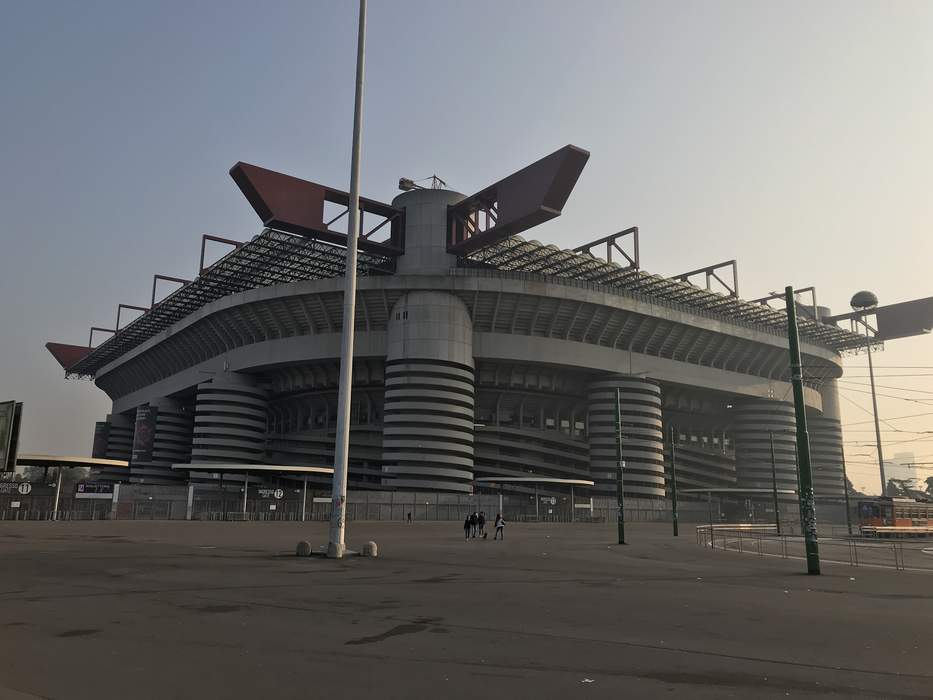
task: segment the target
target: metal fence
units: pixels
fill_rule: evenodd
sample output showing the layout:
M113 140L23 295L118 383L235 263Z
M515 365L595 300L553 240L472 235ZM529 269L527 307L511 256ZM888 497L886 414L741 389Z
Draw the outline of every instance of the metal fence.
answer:
M819 539L821 562L843 564L858 567L864 566L890 568L898 570L933 571L933 539L925 540L914 539L909 541L895 540L881 541L877 539L858 536L848 536L847 527L833 527L831 536ZM697 544L715 550L730 551L756 555L786 558L805 559L804 541L800 534L776 533L774 525L703 525L696 528Z

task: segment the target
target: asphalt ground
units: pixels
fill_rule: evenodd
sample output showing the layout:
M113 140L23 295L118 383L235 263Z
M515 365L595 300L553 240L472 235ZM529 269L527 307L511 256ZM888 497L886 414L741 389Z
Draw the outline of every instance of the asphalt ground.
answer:
M675 541L666 525L629 525L627 546L616 546L613 525L507 525L505 541L464 540L460 523L349 523L349 544L359 549L370 538L380 545L379 559L296 558L293 553L298 539L310 539L316 549L325 542L326 524L99 521L95 522L0 522L0 698L487 698L607 698L932 697L933 573L826 565L822 577L806 576L803 561L700 548L690 527Z

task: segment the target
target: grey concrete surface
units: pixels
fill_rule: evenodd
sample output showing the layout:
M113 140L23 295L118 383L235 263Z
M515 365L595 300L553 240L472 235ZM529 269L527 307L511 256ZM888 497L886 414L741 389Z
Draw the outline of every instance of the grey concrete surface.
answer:
M799 561L698 548L691 527L676 541L665 524L630 525L629 547L615 546L612 525L507 525L504 541L464 539L459 523L353 523L348 531L348 546L358 548L369 539L379 542L380 557L337 561L293 556L298 539L309 539L316 549L325 542L326 523L66 522L7 522L0 527L0 698L570 698L929 697L933 691L930 663L932 575L827 565L823 577L806 577Z

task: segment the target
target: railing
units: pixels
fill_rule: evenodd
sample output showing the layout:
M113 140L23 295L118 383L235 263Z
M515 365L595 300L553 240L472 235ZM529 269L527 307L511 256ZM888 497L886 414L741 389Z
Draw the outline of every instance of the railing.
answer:
M882 541L855 536L842 535L818 539L821 559L825 563L849 565L855 567L865 566L891 568L898 570L933 571L933 540L922 542ZM775 526L721 524L696 526L697 544L711 549L774 557L805 559L804 539L798 534L777 534ZM846 528L836 528L845 533Z

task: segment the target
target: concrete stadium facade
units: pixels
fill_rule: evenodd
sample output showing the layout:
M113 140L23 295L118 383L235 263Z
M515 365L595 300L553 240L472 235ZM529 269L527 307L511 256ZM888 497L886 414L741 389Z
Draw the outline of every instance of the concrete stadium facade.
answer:
M660 278L639 272L641 283L625 287L550 270L547 261L533 267L482 262L449 251L450 209L467 198L448 190L416 190L399 195L390 206L404 214L404 251L395 258L392 273L362 275L358 281L349 474L351 488L472 493L475 478L535 476L594 480L591 496L614 494L617 476L616 390L621 397L625 493L634 497L664 499L669 486L671 438L677 449L680 488L771 487L770 438L774 439L778 487L797 486L786 337L772 322L758 323L650 293L649 282ZM220 295L85 373L113 400L112 413L97 427L106 437L102 451L110 458L130 460L138 411L157 408L151 452L131 462L129 481L155 483L217 479L220 475L177 468L185 463L330 465L333 459L342 309L343 276L285 281ZM801 334L818 498L843 496L842 447L836 380L842 375L840 347L853 339L835 333L829 341L820 340L818 318ZM565 251L512 235L485 259L558 259ZM248 245L280 240L281 232L267 228ZM683 281L676 290L701 290Z

